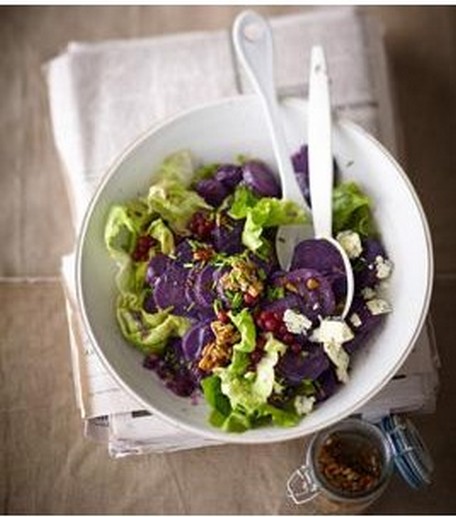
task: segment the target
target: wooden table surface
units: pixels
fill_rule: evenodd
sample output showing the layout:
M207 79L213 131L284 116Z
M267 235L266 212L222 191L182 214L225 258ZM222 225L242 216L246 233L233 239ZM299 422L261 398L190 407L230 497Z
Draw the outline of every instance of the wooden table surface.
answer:
M1 217L0 222L0 415L0 511L6 513L278 513L285 474L292 470L303 453L299 441L270 446L231 446L114 461L109 459L104 446L85 441L72 390L70 358L62 291L58 278L60 255L70 250L74 241L60 165L52 140L43 70L44 63L64 49L69 41L141 37L184 31L228 27L241 7L228 6L0 7L0 151L1 161L0 184ZM453 372L456 361L456 331L453 325L456 288L456 249L454 225L456 220L456 11L454 7L381 7L363 7L384 22L404 151L403 162L428 214L434 243L436 275L432 305L432 313L442 365L440 394L435 414L414 417L435 461L434 483L427 489L415 493L396 477L385 495L370 509L370 513L427 514L456 513L456 501L453 486L456 473L456 377ZM266 15L295 12L301 7L255 7Z

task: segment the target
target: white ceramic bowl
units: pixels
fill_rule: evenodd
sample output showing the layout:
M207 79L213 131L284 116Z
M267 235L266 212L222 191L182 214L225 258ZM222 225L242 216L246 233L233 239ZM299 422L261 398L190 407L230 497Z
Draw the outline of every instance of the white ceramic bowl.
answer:
M389 289L389 298L394 308L381 330L374 335L368 345L353 358L350 381L306 418L297 427L289 428L270 427L252 430L241 434L226 433L210 426L207 421L208 409L204 402L196 405L171 393L154 374L143 368L141 354L123 339L115 318L115 266L104 247L103 234L108 209L112 203L121 202L146 192L153 179L153 172L167 155L181 149L189 149L201 163L231 161L241 153L261 158L274 167L272 150L260 105L256 97L243 96L228 99L186 112L153 128L129 148L108 171L89 206L80 235L77 253L77 294L85 326L100 358L113 377L144 406L174 424L212 439L229 442L259 443L285 440L315 432L355 412L380 390L390 380L409 354L424 323L430 299L433 273L432 249L427 222L419 201L407 177L398 164L376 140L355 124L344 121L334 122L333 147L343 178L356 180L374 201L375 215L387 250L395 266ZM290 98L281 107L289 148L294 152L306 139L306 102Z

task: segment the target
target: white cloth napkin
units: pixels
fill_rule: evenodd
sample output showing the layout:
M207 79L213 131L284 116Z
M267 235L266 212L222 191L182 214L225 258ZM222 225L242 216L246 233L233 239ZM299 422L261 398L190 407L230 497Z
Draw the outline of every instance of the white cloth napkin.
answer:
M123 149L154 123L188 108L214 100L248 91L249 87L238 68L232 52L229 35L227 31L198 32L147 39L90 43L71 43L66 51L48 64L47 74L52 124L55 142L64 165L75 228L77 232L89 200L102 174ZM271 20L276 48L276 82L281 95L307 95L306 73L311 45L317 43L325 47L332 79L332 98L335 109L364 127L382 141L394 154L396 150L396 134L381 27L371 19L361 15L353 8L329 8ZM112 456L199 446L214 443L175 429L155 416L145 414L135 400L121 390L100 363L79 323L77 309L74 303L74 257L68 256L62 261L62 272L65 282L76 393L82 416L87 420L86 431L91 437L109 441ZM409 409L431 408L437 380L428 332L424 330L416 349L422 351L411 355L406 371L365 407L365 413L374 418L396 408Z

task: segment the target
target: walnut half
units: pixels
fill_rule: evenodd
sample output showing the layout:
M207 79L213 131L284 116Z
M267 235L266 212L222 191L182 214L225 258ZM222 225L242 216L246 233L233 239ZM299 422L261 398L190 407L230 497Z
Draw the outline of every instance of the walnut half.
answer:
M215 367L227 365L232 355L232 346L239 341L240 337L239 333L231 323L223 323L219 321L215 321L210 324L215 337L215 341L209 343L202 349L202 356L197 366L202 370L206 372L212 371Z

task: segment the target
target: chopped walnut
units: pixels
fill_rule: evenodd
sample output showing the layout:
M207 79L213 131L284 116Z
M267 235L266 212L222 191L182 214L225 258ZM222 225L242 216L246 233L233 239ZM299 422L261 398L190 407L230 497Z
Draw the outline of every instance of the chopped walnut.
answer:
M258 276L256 266L247 260L239 260L232 264L231 271L222 276L220 281L223 288L235 292L239 291L243 293L249 293L252 297L257 298L264 291L264 285Z
M202 357L198 363L198 367L202 370L206 372L212 371L215 367L219 366L223 366L227 364L230 358L230 353L226 350L221 347L215 342L208 343L203 349L202 353Z
M214 256L215 252L213 248L209 246L205 247L200 247L196 249L193 253L193 259L199 261L207 262L209 260Z
M298 289L295 285L290 282L285 282L284 285L285 289L286 289L291 292L298 294L299 293Z
M316 279L312 277L308 279L306 283L306 287L310 290L313 290L317 289L320 285L319 281Z
M239 341L240 335L236 328L233 324L229 323L223 323L217 320L211 323L211 328L215 336L216 343L223 345L232 345Z
M240 340L240 335L232 323L223 323L219 321L215 321L210 324L215 337L215 341L209 343L203 348L201 360L199 361L198 366L201 370L208 372L219 366L224 366L228 363L232 353L232 346Z

